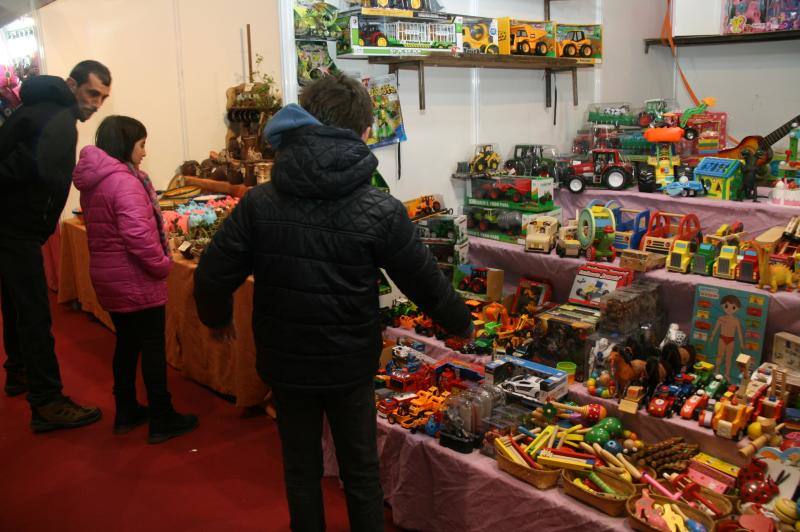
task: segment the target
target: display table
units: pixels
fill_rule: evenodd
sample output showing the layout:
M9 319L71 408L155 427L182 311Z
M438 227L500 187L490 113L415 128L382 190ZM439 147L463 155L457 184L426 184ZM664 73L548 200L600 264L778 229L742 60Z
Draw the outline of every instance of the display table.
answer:
M255 347L252 330L252 309L253 281L251 277L234 295L234 321L238 337L231 343L222 343L212 338L208 329L202 325L197 314L193 296L193 280L196 263L177 256L168 280L168 294L166 334L167 361L184 375L220 393L235 396L237 406L243 407L261 404L269 390L255 371ZM110 318L97 301L89 274L89 256L86 229L82 223L73 218L62 223L61 246L61 266L58 303L78 301L83 309L113 330Z
M251 188L242 184L237 185L233 185L225 181L220 181L192 176L182 176L186 185L197 186L201 188L204 193L222 194L240 198Z
M412 530L454 530L465 531L512 530L571 531L585 529L593 532L631 530L626 519L610 517L565 495L560 488L541 491L499 470L496 461L477 452L465 455L440 446L437 440L422 434L413 434L397 425L391 425L383 419L378 419L378 445L381 473L381 481L386 501L391 505L394 523L400 527Z

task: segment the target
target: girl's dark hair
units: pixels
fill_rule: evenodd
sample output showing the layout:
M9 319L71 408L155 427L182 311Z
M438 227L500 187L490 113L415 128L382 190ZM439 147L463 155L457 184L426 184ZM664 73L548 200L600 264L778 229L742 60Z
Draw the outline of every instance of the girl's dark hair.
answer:
M136 119L125 116L114 115L106 118L102 121L96 132L95 145L111 156L124 163L131 162L132 152L136 143L148 136L145 126Z

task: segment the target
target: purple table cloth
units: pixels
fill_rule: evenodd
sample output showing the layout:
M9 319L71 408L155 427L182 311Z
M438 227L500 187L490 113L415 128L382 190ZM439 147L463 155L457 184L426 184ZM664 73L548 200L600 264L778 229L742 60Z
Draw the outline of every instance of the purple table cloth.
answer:
M396 425L390 425L384 420L378 420L378 445L381 467L381 480L385 498L392 508L395 524L406 529L426 531L467 531L506 530L558 532L579 530L584 528L593 532L631 530L626 519L610 517L565 495L559 487L541 491L499 470L495 461L477 452L465 455L440 446L437 440L421 434L413 434Z

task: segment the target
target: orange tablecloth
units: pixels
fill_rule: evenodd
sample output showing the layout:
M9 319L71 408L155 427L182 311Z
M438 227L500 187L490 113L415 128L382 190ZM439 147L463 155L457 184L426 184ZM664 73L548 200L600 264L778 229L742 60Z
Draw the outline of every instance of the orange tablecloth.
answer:
M168 280L169 300L167 305L166 342L168 362L186 376L220 393L235 396L237 406L250 406L262 403L268 390L255 371L255 349L251 323L252 308L253 282L251 277L236 293L234 300L234 320L238 335L237 339L231 343L224 343L214 340L198 318L193 297L193 279L196 263L176 256L174 266ZM99 306L89 275L89 257L86 230L82 223L74 218L63 222L61 237L61 265L58 301L64 303L77 300L85 311L90 313L107 326L113 330L110 316Z

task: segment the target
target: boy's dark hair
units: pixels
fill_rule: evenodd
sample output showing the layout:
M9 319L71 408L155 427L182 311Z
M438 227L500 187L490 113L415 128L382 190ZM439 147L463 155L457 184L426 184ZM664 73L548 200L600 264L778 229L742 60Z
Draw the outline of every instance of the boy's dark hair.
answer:
M742 305L740 299L734 295L725 295L721 300L720 304L721 306L727 303L733 304L737 306L737 308L741 308Z
M75 66L70 73L69 77L73 79L78 86L82 85L87 82L90 74L95 74L104 86L111 86L111 75L109 70L106 66L99 62L94 60L85 60L75 65Z
M312 83L305 88L300 95L299 102L302 107L325 125L351 130L361 137L365 130L373 124L372 102L368 92L362 83L344 74L340 73L326 76Z
M104 119L99 126L96 133L95 145L111 156L124 163L131 163L131 156L136 142L147 137L146 127L136 119L125 116L113 115Z

